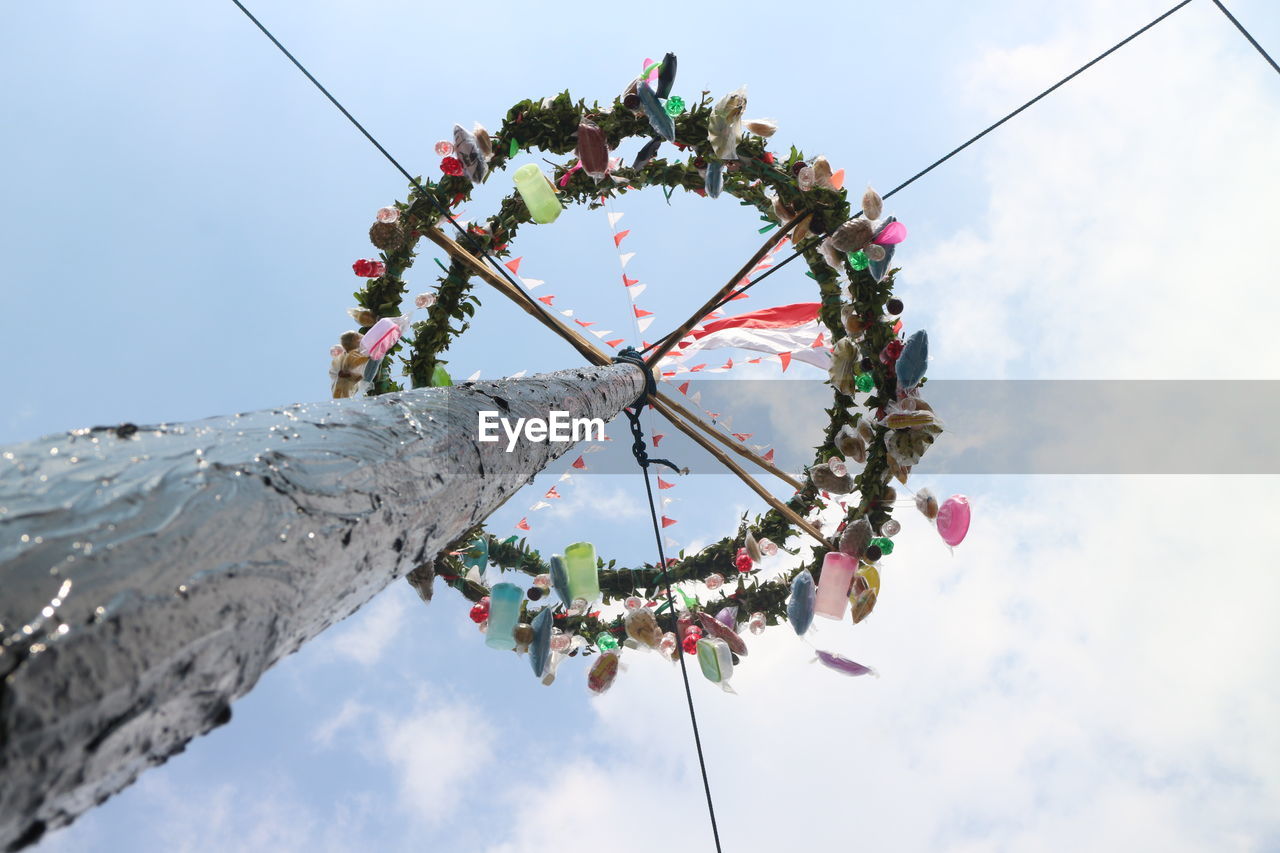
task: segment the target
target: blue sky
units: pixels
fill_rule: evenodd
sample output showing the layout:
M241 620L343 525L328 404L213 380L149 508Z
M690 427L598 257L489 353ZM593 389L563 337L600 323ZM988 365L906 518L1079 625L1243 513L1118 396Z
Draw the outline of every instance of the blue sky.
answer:
M731 695L694 683L726 850L863 843L877 849L1276 849L1280 787L1280 644L1267 603L1276 599L1275 477L949 477L912 485L971 494L979 521L954 556L909 512L874 617L861 626L822 624L815 642L878 668L881 679L844 680L810 664L811 648L781 631L754 641ZM54 14L34 3L1 10L5 186L0 212L5 338L17 356L0 431L4 443L85 424L189 419L325 396L328 349L341 333L374 210L404 195L404 182L228 2L110 6L76 2ZM1230 408L1210 379L1276 379L1272 198L1279 192L1280 81L1207 0L1200 0L888 204L912 231L899 255L908 328L929 328L935 378L1181 379L1206 443ZM42 850L425 849L489 851L707 849L705 814L676 672L654 656L634 656L611 694L591 701L573 660L550 690L530 678L526 660L485 649L459 597L444 589L427 608L400 582L266 676L223 726L41 846ZM680 54L679 94L749 87L749 113L778 119L777 151L793 143L846 169L851 186L889 187L1164 10L1165 2L989 3L644 8L498 6L474 19L413 3L258 3L251 7L414 173L437 174L431 146L457 122L496 125L512 102L569 89L577 97L611 99L652 55ZM617 203L657 329L676 323L759 244L755 219L730 201L636 196ZM522 271L579 313L626 331L628 305L603 212L574 211L521 237ZM577 477L558 506L534 517L533 543L547 552L585 537L624 562L653 559L636 478ZM480 319L449 356L455 376L573 367L577 356L483 292ZM677 488L672 533L687 548L716 539L759 504L726 477L700 477ZM758 307L810 297L809 279L789 267L739 306ZM1228 4L1264 44L1280 51L1280 13L1262 0ZM785 401L738 420L772 442L791 440ZM494 530L508 530L564 468L558 468L495 514ZM503 174L466 209L480 218L509 187ZM434 266L424 251L410 282L429 288Z

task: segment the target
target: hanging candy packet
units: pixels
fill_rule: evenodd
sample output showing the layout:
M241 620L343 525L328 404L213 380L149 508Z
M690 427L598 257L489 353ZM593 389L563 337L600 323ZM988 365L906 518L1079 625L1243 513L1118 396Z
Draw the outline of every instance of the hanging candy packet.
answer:
M411 318L408 314L393 318L380 318L363 337L359 349L368 356L371 360L380 361L400 339L411 323Z
M617 650L601 653L589 670L587 684L589 690L596 695L602 695L612 686L618 674L620 665L620 655Z
M703 630L712 638L722 640L733 653L743 656L749 654L745 643L733 628L727 626L719 620L704 611L698 614Z
M733 673L732 653L728 645L724 640L717 637L698 639L697 644L697 654L700 667L704 676L727 692L734 693L729 683Z
M627 636L638 643L641 648L658 649L662 643L663 633L652 611L646 607L641 606L629 610L625 618L624 623Z
M966 536L969 529L971 516L967 497L963 495L953 495L940 505L936 519L936 525L939 533L945 543L949 546L954 547L960 544Z
M828 668L845 675L852 676L857 676L869 674L878 676L875 670L851 660L837 653L833 653L820 650L816 650L816 660Z
M790 597L787 604L787 611L788 619L797 634L803 636L807 631L812 623L815 611L816 593L814 580L808 569L804 569L793 579Z
M547 670L551 659L551 642L553 623L552 608L548 606L539 611L532 621L533 639L530 645L530 663L536 677L541 678Z
M468 131L460 125L454 124L454 147L455 153L469 179L474 183L480 183L485 177L487 173L487 165L481 145L476 136L472 132Z

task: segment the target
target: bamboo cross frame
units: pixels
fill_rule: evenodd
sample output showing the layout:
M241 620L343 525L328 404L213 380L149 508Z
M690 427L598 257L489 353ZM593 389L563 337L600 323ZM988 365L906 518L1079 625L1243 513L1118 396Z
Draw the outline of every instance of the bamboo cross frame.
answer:
M464 264L475 274L573 346L590 362L597 365L610 365L613 359L575 330L560 322L543 305L501 277L474 255L436 228L428 228L424 234L452 257ZM830 544L817 528L776 497L722 450L698 431L698 427L727 443L727 439L716 429L660 393L650 400L653 407L673 425L714 457L774 509L824 547ZM730 445L738 452L799 490L802 484L747 448ZM768 242L744 268L748 272L784 234L778 234ZM697 323L698 316L689 327ZM741 279L741 274L733 283ZM686 416L692 424L685 421Z
M611 363L611 358L576 330L562 323L541 304L500 276L459 244L437 229L427 231L428 237L452 256L460 260L484 280L516 303L524 310L557 333L594 364L603 365ZM660 397L683 418L732 450L799 491L803 487L803 483L739 442L732 441L719 430L668 396L658 393ZM748 262L746 269L750 269L767 250L779 240L766 244L753 260Z
M771 236L743 266L733 278L705 303L683 324L660 341L652 353L647 356L646 361L651 367L655 367L664 356L708 314L712 312L721 302L782 239L802 222L806 222L811 216L807 215L793 219Z

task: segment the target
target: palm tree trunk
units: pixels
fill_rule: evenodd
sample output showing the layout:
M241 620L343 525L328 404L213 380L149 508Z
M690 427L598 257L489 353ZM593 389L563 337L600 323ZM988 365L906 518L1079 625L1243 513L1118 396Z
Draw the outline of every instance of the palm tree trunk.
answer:
M549 410L609 420L640 394L644 377L633 365L613 365L448 388L421 389L366 399L307 404L188 423L84 429L0 449L0 848L21 848L132 782L142 770L181 750L189 739L229 720L231 701L247 692L268 667L362 605L395 578L425 563L496 509L545 465L572 446L567 443L477 443L477 412L492 409L507 417L547 417Z

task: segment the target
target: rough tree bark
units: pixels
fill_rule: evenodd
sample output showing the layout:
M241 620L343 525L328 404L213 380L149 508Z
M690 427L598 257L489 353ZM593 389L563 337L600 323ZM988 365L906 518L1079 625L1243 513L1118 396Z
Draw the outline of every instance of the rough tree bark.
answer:
M21 848L132 782L142 770L182 750L189 739L229 720L231 701L247 692L268 667L356 609L396 577L434 559L442 549L491 513L537 472L572 445L565 443L477 444L477 411L505 410L508 417L546 416L551 409L610 420L643 390L642 372L630 365L616 365L449 388L421 389L373 398L301 405L176 425L82 429L0 449L0 840L0 848Z

